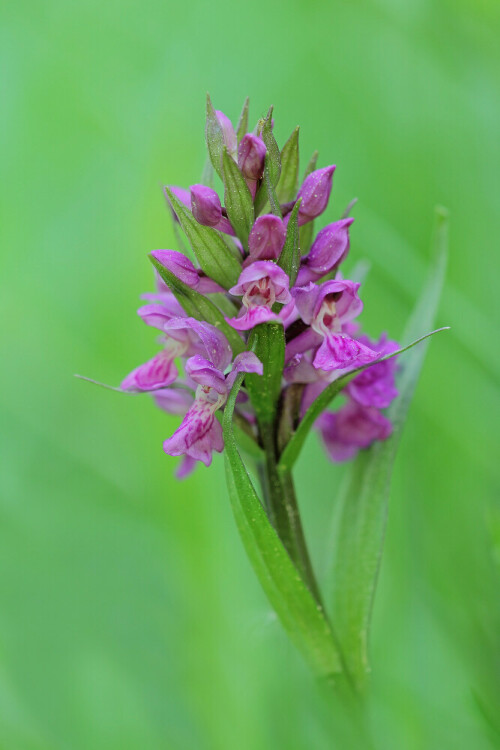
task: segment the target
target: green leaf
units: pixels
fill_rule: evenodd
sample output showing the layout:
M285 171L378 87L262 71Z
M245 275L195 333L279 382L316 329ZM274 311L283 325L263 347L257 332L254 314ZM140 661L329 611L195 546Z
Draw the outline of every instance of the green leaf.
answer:
M266 154L267 158L266 160L268 168L269 176L272 186L275 188L279 181L281 172L281 156L279 147L274 137L272 129L272 117L273 107L271 107L262 125L261 137L266 146L267 152Z
M285 144L281 152L281 173L279 182L276 191L280 204L287 203L295 198L298 188L299 160L299 127L297 127Z
M226 476L231 503L237 526L252 566L269 600L291 640L302 653L317 677L330 683L342 679L339 655L330 625L322 609L316 603L269 521L239 453L233 431L233 416L236 398L244 376L240 374L234 384L225 408L223 422Z
M151 261L163 280L168 286L188 316L210 323L223 332L230 343L234 356L245 350L245 343L237 332L226 321L223 314L213 302L188 286L154 258L149 256Z
M249 101L249 97L247 97L244 103L237 127L237 139L238 145L248 130L248 121Z
M251 401L256 413L259 425L271 424L275 417L277 405L280 394L285 352L285 343L284 328L282 322L269 322L260 324L252 330L248 342L248 346L256 355L263 364L264 368L263 375L247 374L245 382Z
M225 190L224 195L225 207L227 211L228 217L238 237L241 241L246 249L248 248L248 237L254 221L254 210L252 197L240 168L224 147L222 158L223 177Z
M358 687L362 687L366 679L368 668L368 634L384 538L390 482L394 460L402 429L425 356L427 344L412 350L403 361L398 386L400 394L387 412L394 426L393 434L387 441L375 443L369 450L362 451L352 465L336 504L334 534L331 543L333 554L332 579L332 610L335 614L337 633L342 644L349 670ZM423 326L433 326L445 275L447 252L447 225L445 212L440 210L437 215L434 243L434 256L423 292L407 326L405 335L412 336Z
M313 238L314 230L314 220L313 220L303 225L299 228L299 246L301 255L306 255L309 251L311 247Z
M287 231L284 245L277 264L288 274L290 281L290 287L292 287L296 280L300 264L299 236L298 225L298 216L301 200L300 198L296 203L291 213L287 228Z
M214 168L222 179L222 169L221 164L222 152L224 145L224 141L223 132L216 115L209 95L207 92L206 109L206 118L205 133L207 146L210 159Z
M210 227L204 226L198 223L189 210L174 194L169 188L164 187L168 198L190 243L196 257L203 271L223 287L227 289L235 284L241 272L241 265L230 251L217 231Z
M358 374L364 370L382 361L388 360L405 352L434 334L449 329L444 327L425 334L404 347L368 364L355 369L334 381L324 389L311 405L302 419L282 453L279 463L280 470L289 471L297 460L306 438L310 430L321 413L326 409L337 394Z

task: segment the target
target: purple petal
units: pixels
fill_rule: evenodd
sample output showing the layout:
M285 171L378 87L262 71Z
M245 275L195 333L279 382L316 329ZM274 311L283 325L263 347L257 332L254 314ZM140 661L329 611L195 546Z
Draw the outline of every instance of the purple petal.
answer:
M237 137L230 119L220 110L215 110L216 117L222 129L224 142L230 155L235 155L237 148Z
M326 412L317 420L317 425L320 430L330 456L333 461L341 461L351 457L361 448L366 448L377 440L386 440L392 432L392 423L375 408L366 408L350 401L336 413Z
M186 455L209 466L212 460L212 451L222 452L224 446L221 426L214 413L215 409L212 405L197 399L171 438L164 441L163 448L166 453L173 456Z
M158 353L155 357L136 368L122 381L120 388L125 391L132 391L136 392L153 390L167 386L174 382L177 378L178 372L174 362L175 354L169 350L165 350Z
M191 334L191 338L193 342L200 341L205 351L208 360L220 370L224 371L231 361L232 357L232 350L226 338L223 333L209 323L199 321L193 318L177 318L169 321L165 326L164 330L175 338L177 338L177 333L187 332Z
M308 281L318 279L331 271L343 261L347 255L349 248L349 227L355 219L347 218L328 225L321 230L316 237L309 253L304 259L297 280L297 285L300 286Z
M198 222L203 225L214 227L219 223L222 217L222 212L220 199L216 191L206 186L199 184L195 184L190 187L191 202L193 215Z
M273 285L275 294L275 301L285 304L291 300L291 296L289 290L289 277L281 268L271 261L256 261L243 269L236 285L229 290L230 293L237 296L243 296L254 284L262 279L268 278Z
M200 355L195 355L187 360L185 367L186 374L196 383L205 387L212 388L219 394L224 395L227 391L225 378L224 374L211 363Z
M181 480L185 479L192 474L196 467L198 462L195 459L188 455L184 455L176 470L175 475L177 479Z
M226 379L226 385L228 390L230 390L238 374L242 372L250 373L254 373L259 375L263 375L263 364L253 352L246 351L237 355L233 363L232 369Z
M327 371L338 369L352 368L366 364L378 358L378 354L364 345L360 342L345 335L332 333L324 338L323 342L318 349L314 358L313 363L316 368Z
M248 133L242 139L238 148L238 164L244 176L249 179L253 180L257 180L261 178L264 170L264 162L267 149L262 139L252 133Z
M268 307L261 305L248 308L241 308L244 310L243 314L235 318L226 318L226 321L235 329L241 331L249 330L261 323L268 322L274 320L280 320L279 316L271 311Z
M198 272L191 260L180 252L172 250L155 250L150 255L166 268L178 278L191 288L195 289L198 286L199 280Z
M326 208L330 195L332 184L332 177L335 170L335 165L331 165L313 172L307 177L300 189L297 198L302 198L302 202L299 211L298 224L300 226L320 215Z
M280 254L284 244L286 236L286 228L282 220L275 215L269 214L257 218L249 235L248 242L250 257L254 260L273 260L278 258Z
M157 406L168 414L177 415L185 415L193 403L193 395L187 390L179 388L166 388L154 392L153 397Z

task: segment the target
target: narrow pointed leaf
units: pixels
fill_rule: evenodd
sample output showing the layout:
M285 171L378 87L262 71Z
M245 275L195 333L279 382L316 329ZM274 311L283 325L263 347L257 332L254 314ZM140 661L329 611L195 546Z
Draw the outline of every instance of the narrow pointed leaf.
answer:
M335 614L339 638L343 645L349 670L358 686L362 687L366 679L368 668L368 637L372 608L382 551L392 468L403 425L424 359L428 343L414 349L404 358L398 384L400 394L387 412L394 425L393 434L387 441L376 443L368 450L362 451L352 465L337 502L333 537L330 544L333 551L332 582L332 610ZM434 244L434 255L427 283L407 326L406 335L411 336L423 325L431 327L435 318L445 274L447 250L447 227L445 214L441 211L437 217Z
M281 156L279 147L274 137L272 129L272 117L273 107L271 107L264 121L262 128L261 137L266 146L267 152L267 160L269 176L272 186L275 188L279 181L281 172Z
M245 343L237 332L226 322L223 314L213 302L188 286L154 258L149 256L151 261L161 277L175 296L179 303L184 309L188 316L210 323L222 331L228 340L235 356L245 350Z
M242 139L248 131L248 124L249 102L249 97L247 97L244 103L237 127L237 139L238 145Z
M303 177L302 182L306 181L305 180L316 168L319 153L316 149L312 155L306 167Z
M313 220L299 227L299 246L301 255L306 255L309 251L311 247L313 239L314 229L314 220Z
M317 677L330 683L343 678L340 674L340 660L331 628L322 610L316 603L269 521L239 453L233 431L233 416L236 397L244 376L240 374L236 380L225 408L223 422L226 475L230 499L237 526L251 563L269 601L275 610L290 639L301 652Z
M269 166L269 158L266 153L265 162L264 173L262 181L256 196L254 204L255 208L255 215L257 216L261 213L268 213L269 211L282 218L282 213L280 204L274 187L271 180Z
M235 284L241 271L241 265L227 247L219 233L212 228L199 224L189 210L173 193L167 186L165 190L169 200L189 241L202 270L209 276L222 286L227 289Z
M281 173L278 185L276 191L278 199L281 204L289 202L295 198L298 188L299 162L299 128L297 127L285 144L281 152Z
M254 207L251 195L244 177L238 165L228 153L226 148L224 148L222 158L223 177L225 190L224 195L225 207L232 226L245 248L247 249L248 245L248 236L254 221Z
M248 344L265 367L263 375L248 374L245 382L251 401L256 413L259 424L263 425L272 423L276 413L277 403L280 395L285 351L285 341L283 324L279 322L271 322L258 325L252 330Z
M300 264L299 235L298 220L298 216L301 200L300 198L295 204L290 216L288 224L286 237L284 245L277 264L288 274L290 281L290 287L292 287L296 280Z
M206 117L205 134L208 151L211 162L218 175L222 178L222 168L221 164L222 152L224 144L223 132L214 110L209 94L207 94L206 107Z
M404 347L372 362L355 369L339 378L326 387L310 406L282 453L279 464L281 471L289 471L299 456L306 438L319 415L324 411L339 392L360 372L380 362L400 355L436 333L449 329L446 327L435 330L420 337Z

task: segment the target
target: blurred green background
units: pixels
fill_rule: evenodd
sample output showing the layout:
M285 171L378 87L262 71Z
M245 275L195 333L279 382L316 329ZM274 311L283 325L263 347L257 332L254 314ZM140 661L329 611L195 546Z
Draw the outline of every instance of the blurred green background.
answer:
M1 370L0 567L0 747L10 750L157 749L241 750L350 748L339 736L339 724L272 614L242 550L226 496L221 456L181 485L173 479L174 462L162 454L162 439L174 431L176 420L156 411L151 401L107 392L72 378L76 371L113 384L155 352L155 336L135 315L139 294L153 287L147 251L175 246L160 185L199 182L204 159L204 96L209 89L216 106L236 120L245 95L251 96L251 122L275 104L275 132L281 144L300 123L303 164L318 147L321 165L338 164L331 203L321 222L337 218L352 197L358 196L349 265L365 257L373 264L364 291L366 329L399 336L424 278L435 203L447 205L451 215L451 253L447 286L437 322L453 329L432 341L397 461L372 638L372 680L368 711L376 748L383 750L499 748L500 638L500 512L494 496L499 484L498 438L499 404L494 380L498 369L498 176L500 172L500 4L495 0L279 0L241 5L218 0L208 3L25 0L2 6L0 57L2 62ZM328 553L327 526L343 470L328 463L313 436L299 465L297 479L308 536L319 569Z

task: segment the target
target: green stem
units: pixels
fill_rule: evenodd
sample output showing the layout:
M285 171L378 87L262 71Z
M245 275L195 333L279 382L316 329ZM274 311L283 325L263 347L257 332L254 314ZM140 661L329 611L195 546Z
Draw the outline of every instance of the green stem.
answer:
M259 470L266 508L269 517L290 557L297 567L317 602L324 609L321 596L307 548L298 506L291 472L279 472L277 464L276 449L273 430L271 425L265 425L260 427L260 436L264 451L265 459Z

